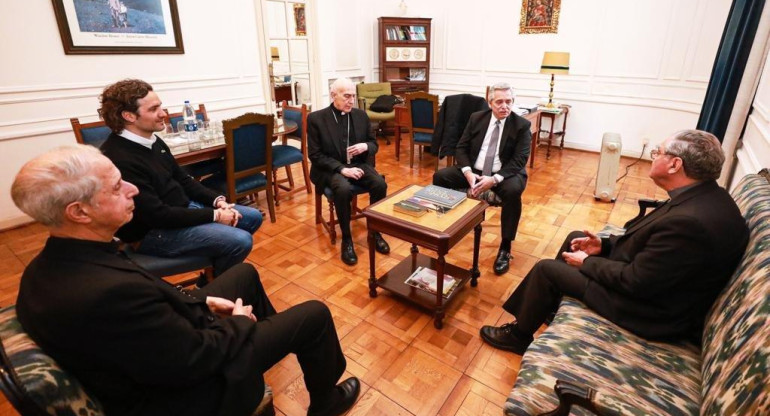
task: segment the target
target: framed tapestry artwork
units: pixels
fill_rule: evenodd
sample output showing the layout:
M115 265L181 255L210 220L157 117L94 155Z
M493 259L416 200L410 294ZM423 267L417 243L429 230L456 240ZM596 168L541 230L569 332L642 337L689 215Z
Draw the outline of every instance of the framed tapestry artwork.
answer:
M557 33L560 10L560 4L561 0L522 0L522 4L520 26L520 34L549 33Z
M295 23L295 36L306 36L306 25L305 8L305 4L299 3L295 3L293 6L294 17Z
M184 54L176 0L109 0L103 1L81 0L52 0L55 14L65 53L66 54Z

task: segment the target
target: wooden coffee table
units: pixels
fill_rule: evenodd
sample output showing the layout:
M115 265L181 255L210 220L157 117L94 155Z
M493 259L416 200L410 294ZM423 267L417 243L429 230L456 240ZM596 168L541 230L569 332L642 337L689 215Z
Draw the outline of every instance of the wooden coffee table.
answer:
M392 210L393 204L409 197L423 187L411 185L366 208L363 213L367 220L370 268L369 289L369 297L377 297L377 286L386 289L398 296L434 312L434 326L441 330L446 307L457 295L469 279L472 287L476 286L479 275L478 262L480 239L485 210L489 206L486 202L468 199L446 213L439 215L432 211L420 217L415 217ZM375 276L375 246L372 232L381 232L412 243L411 254L397 265L378 279ZM473 263L470 271L445 263L445 254L473 229L474 231ZM435 294L408 285L403 282L420 266L431 268L437 272L437 293ZM459 280L458 285L445 299L442 295L443 291L443 277L445 273ZM418 245L437 252L438 258L429 257L418 252Z

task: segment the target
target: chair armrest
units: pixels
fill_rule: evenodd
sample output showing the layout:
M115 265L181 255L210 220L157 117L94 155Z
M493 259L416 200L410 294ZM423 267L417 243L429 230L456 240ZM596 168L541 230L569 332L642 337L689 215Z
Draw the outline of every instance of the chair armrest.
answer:
M643 198L638 199L639 213L635 217L628 221L624 224L623 228L627 229L635 222L639 220L645 216L647 209L652 208L654 209L659 207L666 202L663 200L655 200Z
M552 411L544 413L540 416L566 416L570 414L571 407L574 405L584 408L597 415L602 414L594 403L594 399L596 392L593 388L562 380L557 380L554 386L554 390L559 399L559 406Z

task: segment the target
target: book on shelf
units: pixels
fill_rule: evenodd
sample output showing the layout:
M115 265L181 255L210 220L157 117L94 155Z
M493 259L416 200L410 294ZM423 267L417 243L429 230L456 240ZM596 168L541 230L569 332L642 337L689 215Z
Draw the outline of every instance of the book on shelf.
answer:
M437 294L437 271L424 267L418 267L405 281L405 284L409 285L433 294ZM442 296L446 298L452 293L457 286L458 281L450 275L444 273L443 280Z
M432 202L437 205L450 209L454 208L466 199L467 197L466 193L433 185L428 185L414 194L415 197Z
M412 216L419 217L425 214L428 210L428 209L420 205L412 203L407 200L403 200L398 202L394 203L393 207L394 211L406 214Z

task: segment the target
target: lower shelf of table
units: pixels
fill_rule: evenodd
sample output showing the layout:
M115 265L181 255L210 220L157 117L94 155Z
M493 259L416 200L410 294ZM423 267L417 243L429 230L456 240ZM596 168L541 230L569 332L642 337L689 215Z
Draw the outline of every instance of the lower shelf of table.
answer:
M437 270L438 261L431 257L418 253L407 257L385 274L376 280L377 286L390 291L395 295L417 304L425 308L433 311L442 306L449 304L458 294L471 277L470 271L450 264L445 264L444 270L444 274L460 280L456 288L438 304L436 295L409 285L403 282L419 267L427 267L434 270Z

